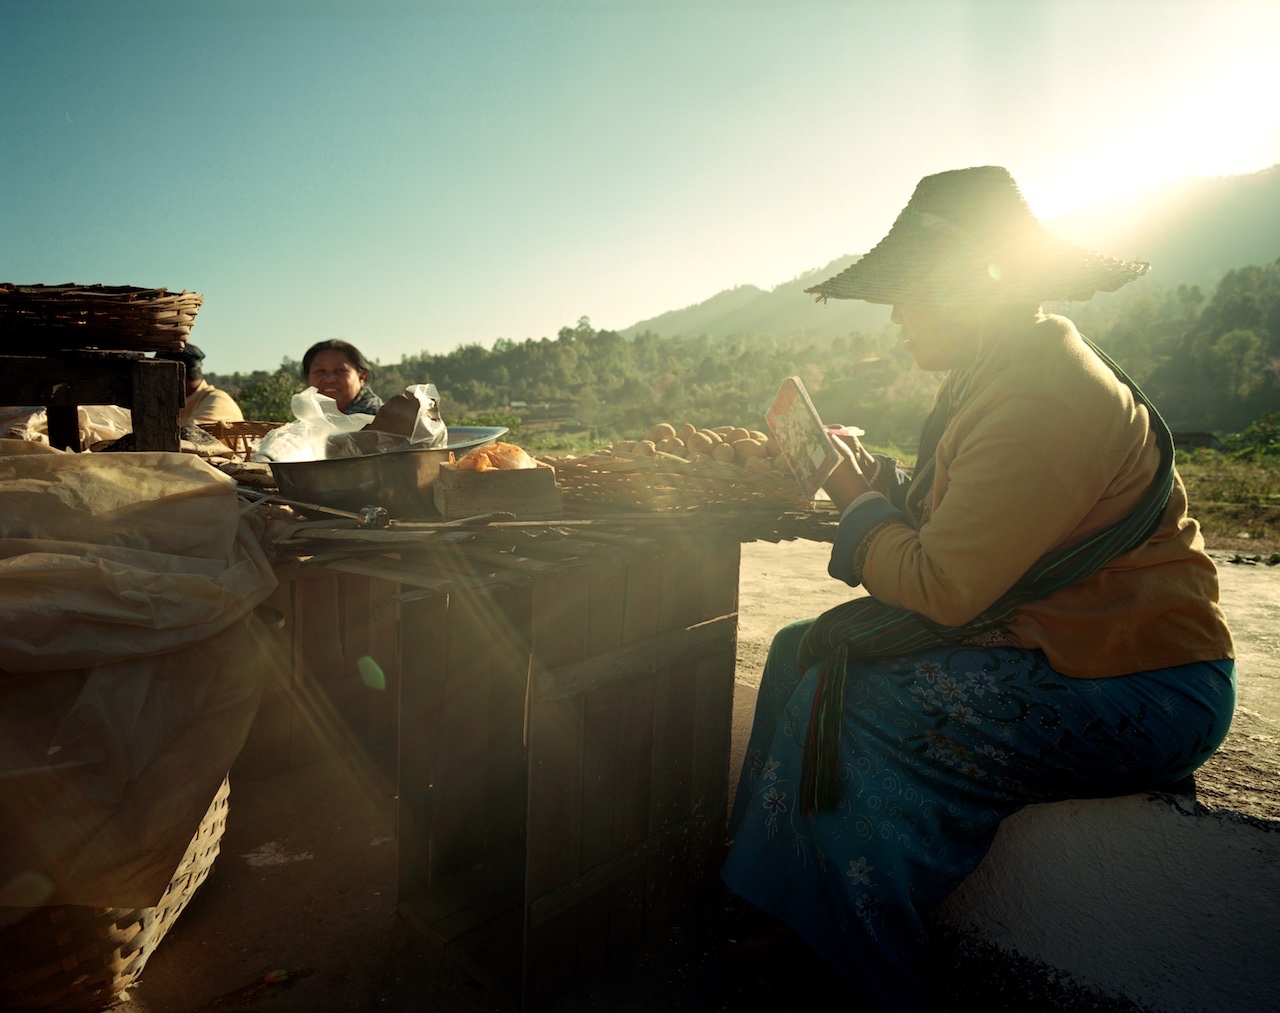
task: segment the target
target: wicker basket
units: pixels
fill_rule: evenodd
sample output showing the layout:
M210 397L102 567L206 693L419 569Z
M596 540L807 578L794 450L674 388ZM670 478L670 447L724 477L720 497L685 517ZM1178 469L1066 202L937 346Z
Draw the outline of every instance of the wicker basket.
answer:
M19 285L0 283L0 352L7 354L41 354L64 349L98 349L144 351L171 351L183 348L203 299L200 294L124 286L83 285Z
M229 784L225 778L163 895L155 907L133 910L66 905L29 909L0 908L0 978L0 1010L75 1011L99 1010L114 1004L142 972L146 962L208 874L219 851L229 805Z
M218 422L201 425L200 428L222 442L233 451L234 458L239 461L247 461L264 435L285 423L270 421L249 421Z
M547 461L555 467L557 483L565 493L566 511L576 502L599 507L641 512L684 511L707 507L756 508L781 511L807 509L810 505L789 472L753 472L733 464L708 460L693 463L672 455L634 456L604 451L596 454Z

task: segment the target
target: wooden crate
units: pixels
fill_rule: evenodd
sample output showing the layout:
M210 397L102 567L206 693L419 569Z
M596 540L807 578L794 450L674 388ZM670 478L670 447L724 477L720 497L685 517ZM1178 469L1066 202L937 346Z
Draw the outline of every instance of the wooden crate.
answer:
M400 586L393 581L321 568L277 565L278 587L264 604L283 617L274 634L290 663L279 679L265 688L258 715L235 772L266 777L356 749L393 749L398 729L399 654L396 593Z
M528 1009L542 1005L566 986L668 925L714 885L723 851L736 633L738 542L660 543L638 538L632 551L544 571L530 580L416 597L401 601L399 908L411 924L445 946L488 988Z
M557 486L555 472L552 466L539 462L536 468L479 472L462 470L448 464L442 465L432 488L436 511L445 519L463 518L499 511L507 511L523 519L559 517L563 509L563 494Z

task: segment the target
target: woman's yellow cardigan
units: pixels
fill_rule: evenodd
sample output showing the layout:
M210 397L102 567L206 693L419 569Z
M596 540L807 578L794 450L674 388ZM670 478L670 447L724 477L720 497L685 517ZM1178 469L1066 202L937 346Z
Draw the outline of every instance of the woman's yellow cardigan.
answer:
M875 598L951 626L968 622L1005 592L1048 550L1075 543L1128 515L1139 504L1159 467L1159 452L1146 409L1082 341L1072 322L1060 317L1040 316L1034 323L998 336L962 390L938 446L928 515L918 530L904 524L879 525L868 538L861 581ZM1187 516L1186 490L1178 476L1160 528L1145 544L1110 561L1090 577L1014 611L1004 624L1009 645L1043 650L1056 671L1080 678L1106 677L1234 656L1231 637L1219 605L1216 568L1204 551L1198 524Z

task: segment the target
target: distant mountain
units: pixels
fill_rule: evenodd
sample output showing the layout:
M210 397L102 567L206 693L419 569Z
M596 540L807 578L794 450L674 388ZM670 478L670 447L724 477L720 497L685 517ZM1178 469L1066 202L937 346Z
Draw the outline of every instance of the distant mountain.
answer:
M1153 270L1127 288L1154 283L1170 289L1181 283L1199 284L1208 296L1227 270L1280 260L1280 170L1280 165L1244 176L1186 179L1152 189L1142 195L1104 202L1046 222L1047 226L1068 240L1110 255L1149 261ZM859 257L850 254L767 291L749 284L723 291L702 302L639 322L621 332L628 337L647 330L669 338L693 333L722 337L738 334L767 334L814 338L840 337L852 331L877 332L889 323L890 308L858 301L837 300L818 305L802 290L844 269Z
M1135 196L1112 200L1081 209L1046 224L1068 239L1107 254L1151 262L1152 270L1138 284L1149 280L1170 288L1185 283L1201 285L1208 293L1229 270L1250 265L1265 265L1280 259L1280 164L1254 174L1225 177L1197 177L1172 182Z
M846 335L852 331L875 332L889 324L890 307L857 301L840 300L815 305L814 297L805 293L805 289L843 270L858 259L855 254L836 259L823 268L811 270L767 292L753 285L744 285L720 293L700 303L639 322L620 333L629 337L647 330L666 337L700 334L722 337L739 334L767 334L822 339Z

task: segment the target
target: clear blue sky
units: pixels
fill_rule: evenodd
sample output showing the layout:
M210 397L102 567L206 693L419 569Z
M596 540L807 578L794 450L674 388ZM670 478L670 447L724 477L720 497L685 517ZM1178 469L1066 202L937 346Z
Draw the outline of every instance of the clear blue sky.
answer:
M139 285L199 291L206 297L191 336L215 372L274 367L320 338L345 337L382 362L466 343L549 336L583 316L616 330L748 282L766 289L879 241L922 174L971 164L1007 164L1042 216L1179 176L1251 173L1280 161L1280 5L1273 0L826 1L810 0L3 0L0 21L0 281Z

